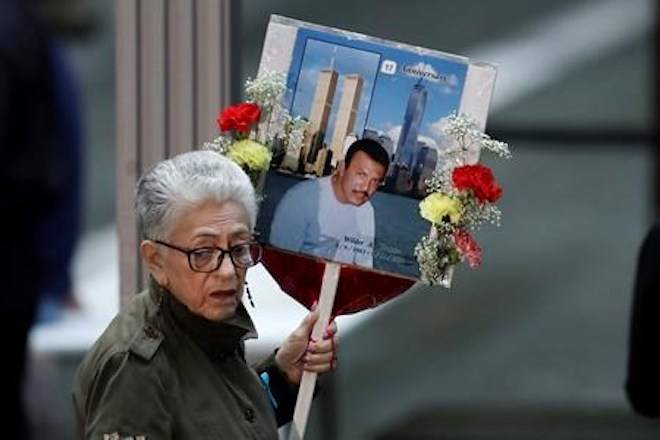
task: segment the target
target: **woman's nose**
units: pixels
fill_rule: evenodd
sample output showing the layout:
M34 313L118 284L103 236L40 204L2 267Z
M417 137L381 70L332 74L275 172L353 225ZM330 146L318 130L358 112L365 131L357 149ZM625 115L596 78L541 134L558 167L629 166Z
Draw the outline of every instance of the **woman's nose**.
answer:
M225 277L229 276L233 278L236 274L236 269L232 260L229 253L224 253L221 258L222 259L218 268L215 272L217 275Z

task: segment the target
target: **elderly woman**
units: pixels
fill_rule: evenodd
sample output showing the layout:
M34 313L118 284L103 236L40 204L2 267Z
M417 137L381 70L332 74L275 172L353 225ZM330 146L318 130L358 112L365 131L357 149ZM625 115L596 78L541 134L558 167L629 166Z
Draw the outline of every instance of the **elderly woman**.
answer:
M119 313L86 356L76 375L74 386L74 401L80 438L89 439L277 439L277 426L291 420L297 389L303 370L324 373L332 368L335 325L330 325L323 340L310 342L311 329L318 318L318 312L311 312L273 355L254 370L247 365L244 356L244 340L257 334L242 301L247 269L260 261L261 249L252 236L256 215L255 193L249 179L237 165L217 153L196 150L159 163L144 175L137 184L136 209L144 239L140 246L141 255L150 272L151 284L147 291L140 293Z

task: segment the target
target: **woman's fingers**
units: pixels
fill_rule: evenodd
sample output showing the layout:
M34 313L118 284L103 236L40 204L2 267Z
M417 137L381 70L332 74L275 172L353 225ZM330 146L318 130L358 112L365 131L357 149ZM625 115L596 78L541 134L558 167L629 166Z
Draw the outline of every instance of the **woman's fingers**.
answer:
M320 374L328 372L334 370L334 364L335 366L334 360L333 362L329 364L315 365L304 365L303 369L306 371Z
M318 341L311 341L308 345L307 349L307 353L333 353L337 351L337 341L334 335L326 339Z
M324 373L335 369L337 361L336 350L337 348L334 333L327 339L310 343L306 352L302 359L304 370L319 373ZM336 332L336 328L335 326L334 332Z
M305 351L300 359L302 366L305 371L320 373L324 373L335 369L337 358L336 354L337 348L336 340L337 328L337 323L333 320L328 325L321 340L315 340L310 338ZM298 330L311 330L311 326L318 318L318 311L310 313Z
M334 356L332 352L328 352L326 353L322 353L318 354L314 353L308 353L303 356L302 360L304 364L315 365L330 364Z
M334 320L329 323L329 324L324 334L323 339L329 339L334 336L337 332L337 325L335 321Z

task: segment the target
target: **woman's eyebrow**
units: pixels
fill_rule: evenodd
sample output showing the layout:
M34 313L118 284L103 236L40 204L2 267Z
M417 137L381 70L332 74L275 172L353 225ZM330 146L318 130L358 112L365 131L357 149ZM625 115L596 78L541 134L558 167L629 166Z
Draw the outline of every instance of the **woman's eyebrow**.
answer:
M229 230L228 234L227 234L229 238L234 238L244 236L251 236L249 229L244 226L237 226ZM206 238L213 239L218 239L221 234L212 231L206 230L201 230L194 234L192 238L194 240L202 239Z
M193 236L193 240L201 238L209 238L214 239L218 237L218 234L213 233L209 232L201 232L199 233L198 233Z
M231 238L245 237L249 237L251 235L249 230L241 227L240 229L237 229L231 232L230 235Z

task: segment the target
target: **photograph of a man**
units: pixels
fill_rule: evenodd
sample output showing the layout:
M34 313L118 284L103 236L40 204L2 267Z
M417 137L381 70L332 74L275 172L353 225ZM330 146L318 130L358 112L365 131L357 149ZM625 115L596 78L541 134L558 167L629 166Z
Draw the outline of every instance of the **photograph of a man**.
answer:
M272 245L282 249L321 257L328 260L372 268L375 236L375 220L374 211L370 200L383 181L388 170L390 161L387 151L374 139L360 139L351 144L346 153L343 162L333 175L304 181L293 186L285 194L276 208L271 225L269 241Z

